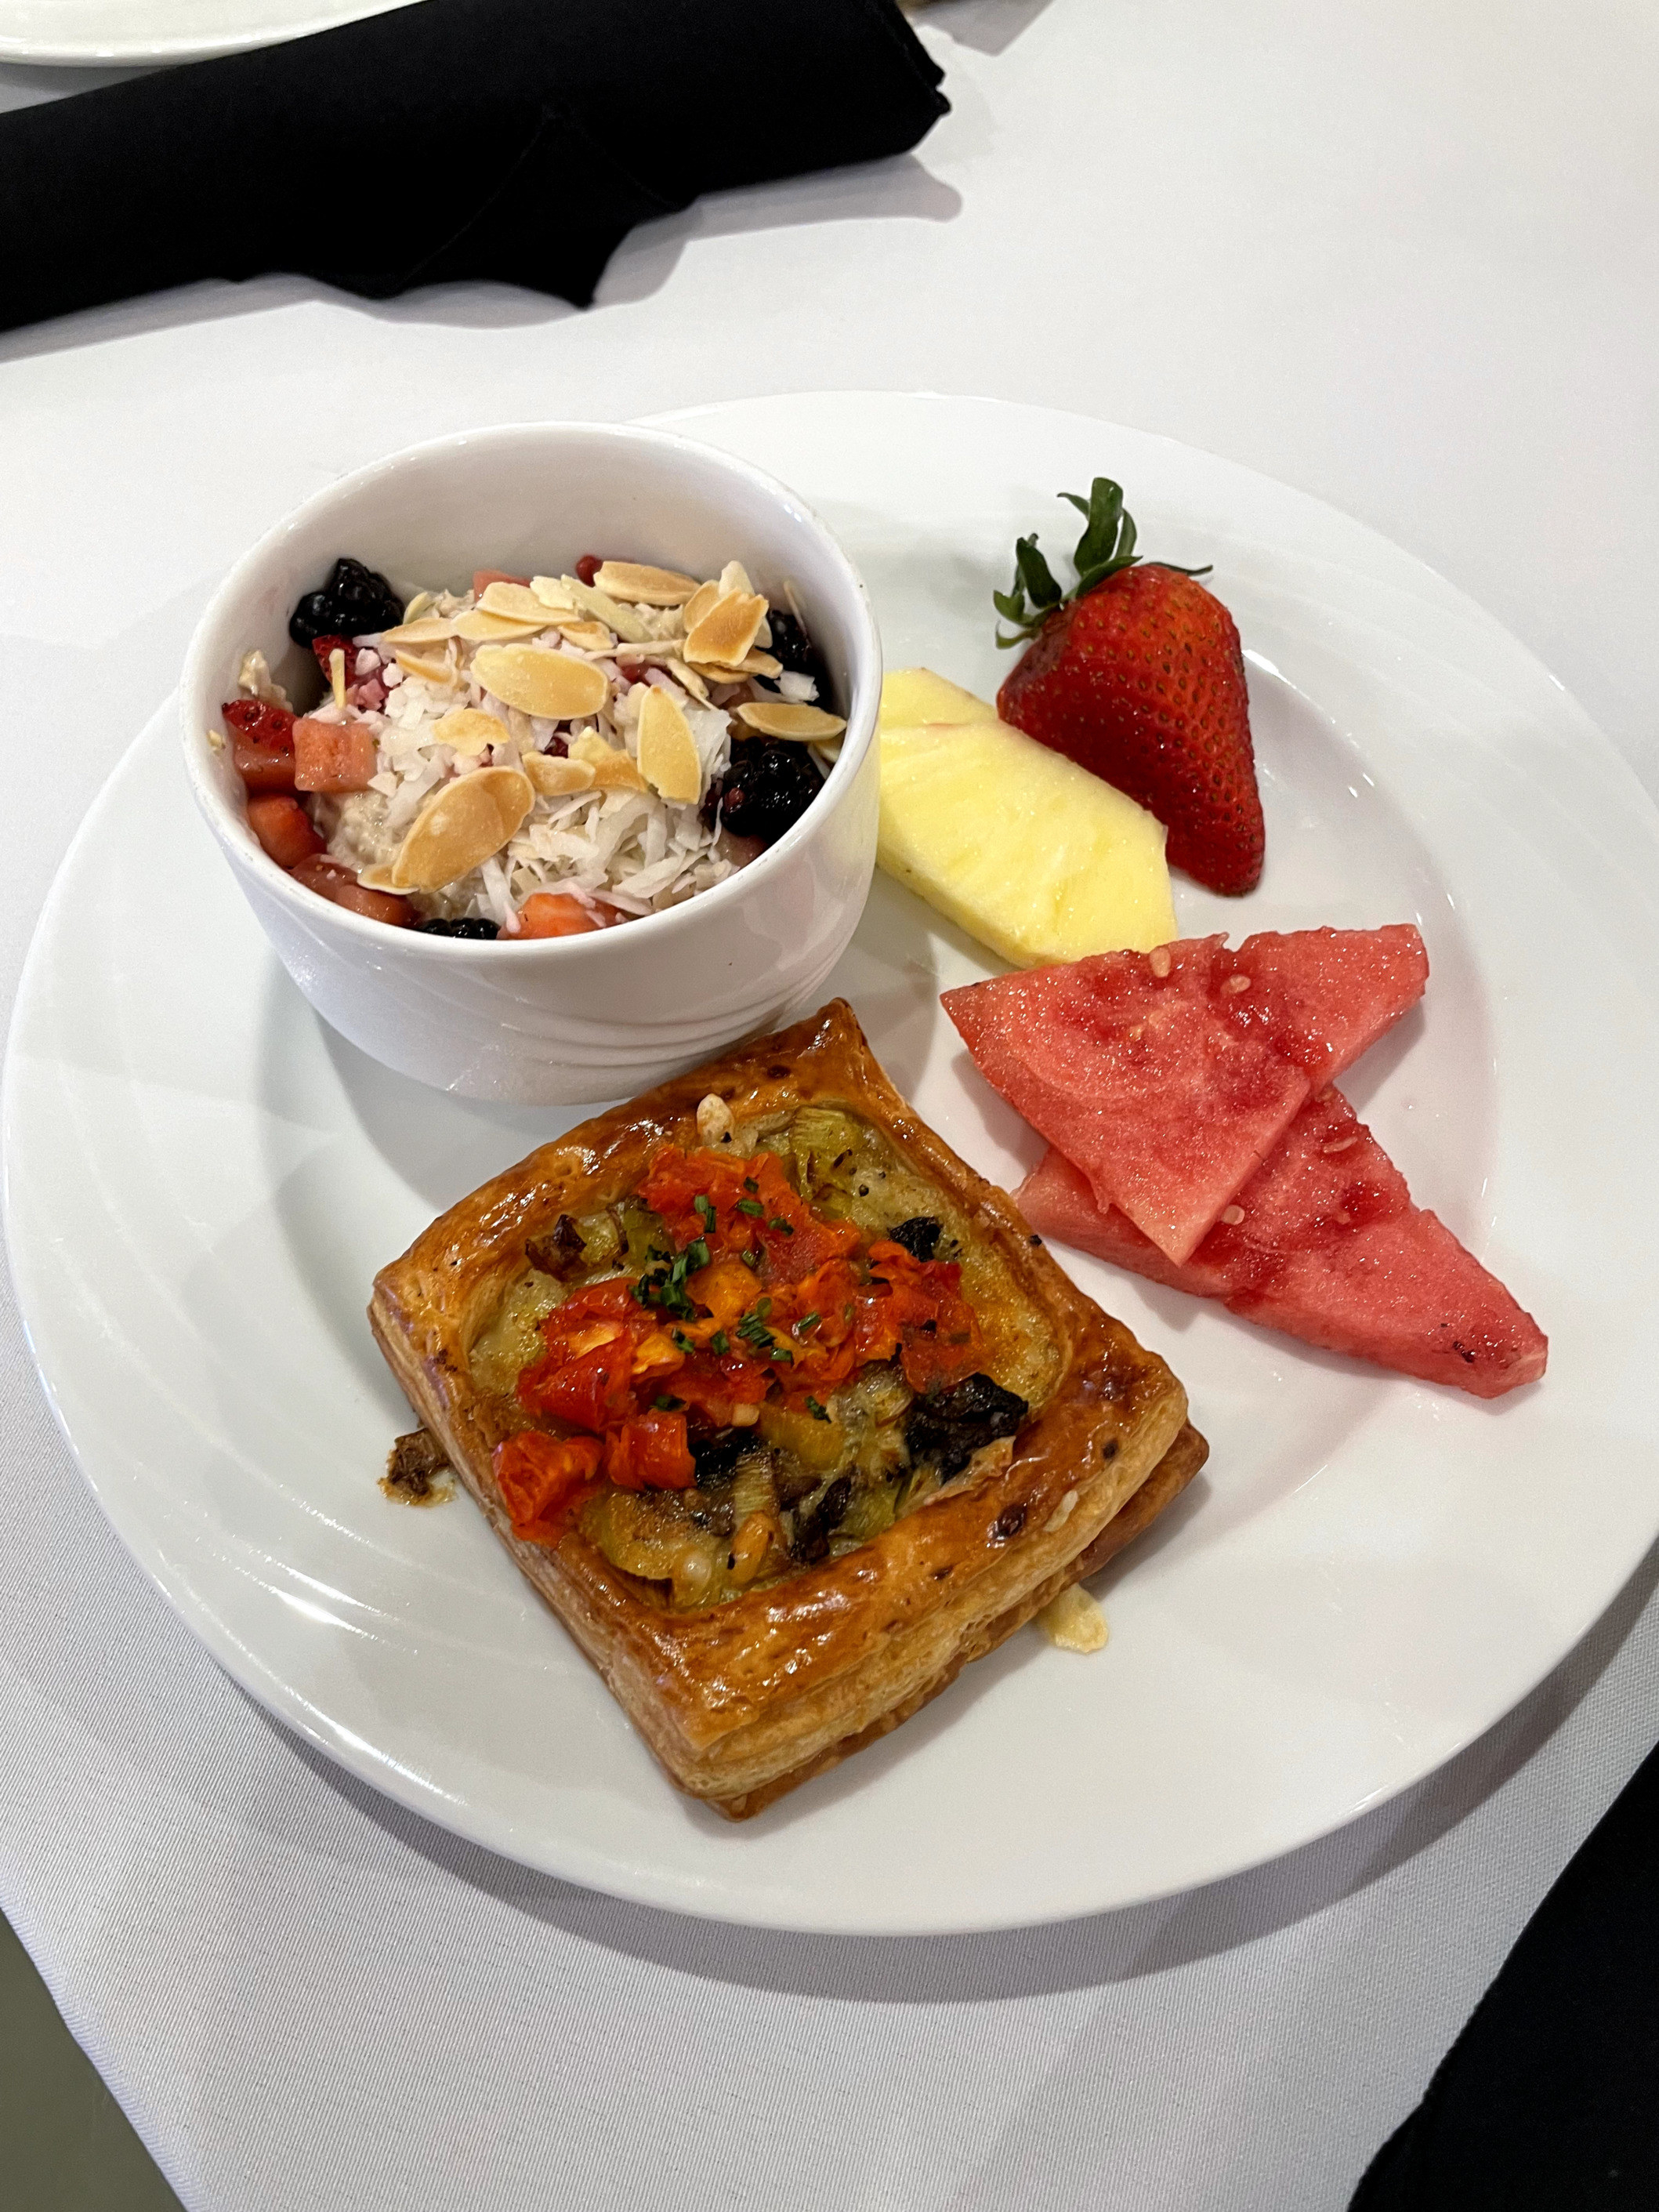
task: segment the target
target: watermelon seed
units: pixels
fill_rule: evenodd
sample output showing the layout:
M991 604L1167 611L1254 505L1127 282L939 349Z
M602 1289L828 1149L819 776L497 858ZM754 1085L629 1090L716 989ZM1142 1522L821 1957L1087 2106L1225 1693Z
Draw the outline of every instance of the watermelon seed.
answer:
M1242 993L1250 987L1251 977L1240 974L1226 978L1222 986L1222 989L1228 994Z
M1243 1209L1237 1205L1229 1205L1221 1213L1218 1219L1229 1225L1236 1226L1243 1223L1245 1217Z
M1153 975L1160 980L1167 978L1170 972L1172 963L1170 955L1166 946L1155 947L1148 955L1149 966Z
M1356 1135L1352 1134L1328 1142L1322 1146L1322 1152L1328 1156L1340 1154L1352 1146L1358 1140Z

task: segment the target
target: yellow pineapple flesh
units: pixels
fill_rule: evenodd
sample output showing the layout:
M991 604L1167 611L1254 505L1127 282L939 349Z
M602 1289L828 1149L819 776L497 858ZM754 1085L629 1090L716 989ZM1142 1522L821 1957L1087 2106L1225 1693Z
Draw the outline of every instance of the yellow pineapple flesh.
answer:
M895 707L946 702L945 694L981 711L986 719L950 720L927 716L907 724L890 717L884 689L879 864L981 943L1020 967L1049 964L1110 949L1147 950L1177 935L1161 823L1129 799L1068 759L994 719L992 710L923 670L887 678ZM938 693L904 684L910 676L927 677Z

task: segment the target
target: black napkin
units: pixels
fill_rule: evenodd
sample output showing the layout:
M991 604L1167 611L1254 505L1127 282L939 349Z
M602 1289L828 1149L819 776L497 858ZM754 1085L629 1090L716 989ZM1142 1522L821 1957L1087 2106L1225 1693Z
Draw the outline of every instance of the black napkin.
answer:
M416 4L270 49L193 64L0 116L0 330L205 277L294 271L374 299L445 280L497 278L587 305L611 253L639 221L683 209L699 195L908 151L947 109L937 70L891 0L421 0Z
M1659 1751L1650 1756L1554 1886L1434 2078L1423 2103L1382 2149L1352 2202L1351 2212L1594 2212L1602 2207L1645 2212L1659 2203Z

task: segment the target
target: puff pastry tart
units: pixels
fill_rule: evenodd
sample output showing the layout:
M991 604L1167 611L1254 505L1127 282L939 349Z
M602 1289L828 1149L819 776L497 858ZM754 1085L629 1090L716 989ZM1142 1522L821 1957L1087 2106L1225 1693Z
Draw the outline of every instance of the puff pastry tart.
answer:
M369 1318L398 1379L520 1565L585 1651L678 1785L738 1819L896 1727L1035 1613L1139 1531L1204 1461L1175 1375L1070 1283L1011 1206L916 1118L877 1065L849 1008L842 1001L579 1127L453 1206L376 1279Z

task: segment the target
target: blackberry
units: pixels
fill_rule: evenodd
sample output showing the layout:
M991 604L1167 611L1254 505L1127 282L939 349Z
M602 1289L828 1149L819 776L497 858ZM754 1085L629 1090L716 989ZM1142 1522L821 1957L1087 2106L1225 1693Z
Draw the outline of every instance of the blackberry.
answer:
M482 941L495 940L499 935L499 927L494 921L480 918L453 919L434 918L421 921L415 926L420 933L441 937Z
M334 636L350 640L398 625L402 620L402 602L386 577L347 556L337 560L323 588L305 595L297 603L289 626L289 635L296 643L308 647L319 638Z
M755 839L768 846L775 842L802 816L823 787L820 775L805 745L786 740L739 739L732 744L731 763L720 793L720 805L724 825L736 836Z
M830 705L829 676L823 659L802 623L792 614L769 608L767 619L772 641L767 650L778 660L784 672L811 677L817 688L817 704L827 708Z

